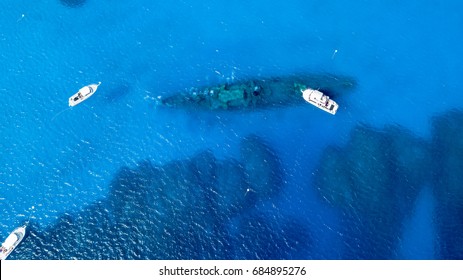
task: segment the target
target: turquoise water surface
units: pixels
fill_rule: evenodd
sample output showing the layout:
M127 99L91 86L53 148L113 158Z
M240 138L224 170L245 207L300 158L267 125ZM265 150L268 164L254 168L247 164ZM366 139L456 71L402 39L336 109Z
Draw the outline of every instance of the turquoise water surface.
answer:
M3 0L0 4L0 112L0 238L5 238L15 227L30 222L29 235L12 255L12 259L463 259L463 251L463 111L463 61L462 2L401 1L256 1L49 0L43 1ZM334 117L309 105L249 111L218 112L171 110L157 106L159 98L197 87L242 80L290 75L302 73L349 76L356 82L349 94L335 96L340 108ZM97 93L82 104L68 109L68 98L83 86L102 81Z

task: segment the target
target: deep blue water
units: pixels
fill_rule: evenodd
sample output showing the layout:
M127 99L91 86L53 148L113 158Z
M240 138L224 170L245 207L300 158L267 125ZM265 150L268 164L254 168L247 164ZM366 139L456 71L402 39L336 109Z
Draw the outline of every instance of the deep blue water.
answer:
M30 234L10 258L158 259L463 259L463 132L463 98L462 11L462 1L407 1L285 1L171 1L49 0L45 1L5 0L0 3L0 112L0 235L3 239L15 227L30 219ZM337 97L340 108L335 117L309 106L242 112L190 112L156 107L156 99L188 88L250 78L291 75L303 72L353 76L357 85L351 94ZM82 86L102 81L97 93L81 105L68 109L66 100Z

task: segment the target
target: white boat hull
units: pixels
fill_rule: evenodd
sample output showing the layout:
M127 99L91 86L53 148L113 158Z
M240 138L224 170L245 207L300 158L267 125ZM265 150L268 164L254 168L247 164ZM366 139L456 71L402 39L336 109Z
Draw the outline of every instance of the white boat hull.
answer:
M100 81L98 84L91 84L83 87L75 94L69 98L69 106L74 106L79 104L87 99L95 93L101 83Z
M331 100L328 96L317 90L311 89L310 88L303 91L302 92L303 98L309 103L333 115L335 115L339 106L335 101Z
M15 229L6 239L2 245L0 251L0 260L5 260L10 254L20 243L23 239L26 233L26 226L22 226Z

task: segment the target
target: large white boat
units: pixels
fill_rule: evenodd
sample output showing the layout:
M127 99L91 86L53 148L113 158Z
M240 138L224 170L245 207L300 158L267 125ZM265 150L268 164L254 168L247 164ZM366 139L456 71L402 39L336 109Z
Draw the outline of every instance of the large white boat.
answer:
M87 99L96 92L97 88L102 83L100 82L97 84L91 84L83 87L75 94L69 98L69 106L74 106L82 102Z
M15 229L6 239L2 244L0 251L0 260L5 260L10 254L20 243L23 239L26 233L26 225L25 225Z
M334 115L336 112L339 106L335 101L331 100L328 96L324 94L320 91L308 88L308 89L302 91L303 98L309 103L329 113Z

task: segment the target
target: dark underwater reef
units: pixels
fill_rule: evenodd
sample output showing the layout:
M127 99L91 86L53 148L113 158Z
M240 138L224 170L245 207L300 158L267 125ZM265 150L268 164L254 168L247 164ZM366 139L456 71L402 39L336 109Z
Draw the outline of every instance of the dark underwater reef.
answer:
M394 250L396 248L402 223L405 217L410 214L413 204L424 181L428 152L427 144L402 128L398 127L388 127L383 130L376 130L367 126L358 126L351 132L351 136L346 146L342 148L330 147L323 153L319 166L316 170L314 178L315 185L323 199L332 205L339 208L342 213L342 226L345 248L344 257L350 259L388 259L396 257Z
M323 154L314 175L315 186L323 200L341 211L344 250L343 259L391 259L399 257L397 247L403 229L402 225L405 219L411 215L419 193L425 185L432 185L436 203L434 218L437 228L437 239L436 258L447 259L463 259L463 175L463 114L458 111L452 111L433 119L432 141L418 138L408 131L398 126L388 126L380 130L366 126L358 126L351 133L351 137L345 147L328 147Z
M272 150L260 137L250 136L241 141L241 159L217 160L210 151L203 152L190 159L174 161L161 166L152 165L149 161L140 162L136 168L122 167L112 181L109 195L106 199L95 203L75 215L64 214L55 226L43 231L33 224L29 235L11 258L36 259L289 259L308 255L311 243L310 235L303 224L281 215L271 216L262 214L255 206L270 199L280 192L282 182L280 161Z
M61 4L68 7L74 8L83 6L86 2L88 0L60 0Z
M108 198L94 204L75 215L64 214L55 226L45 230L32 223L29 235L10 257L26 259L296 259L307 259L313 257L313 240L306 221L300 222L278 213L262 213L257 206L280 196L282 185L282 167L274 151L258 136L249 136L241 142L240 159L217 160L211 152L205 151L190 159L174 161L161 166L153 165L148 161L140 162L136 168L122 167L112 181ZM307 173L322 199L339 212L340 222L337 244L342 244L339 255L343 259L400 259L399 244L404 229L403 224L412 216L418 195L426 187L432 186L434 197L434 222L437 236L435 252L438 259L463 259L463 131L463 112L451 111L432 119L432 138L428 140L417 137L402 127L394 125L378 129L364 125L354 128L346 145L342 147L330 146L323 153L318 166Z
M432 153L433 161L433 174L432 181L434 188L434 192L437 202L435 216L435 221L438 226L438 249L443 259L463 259L463 113L460 111L452 111L433 119Z

